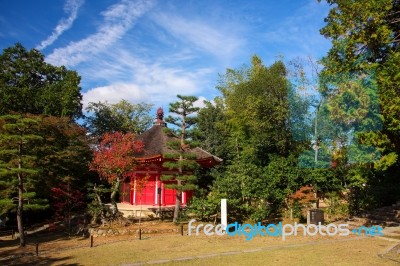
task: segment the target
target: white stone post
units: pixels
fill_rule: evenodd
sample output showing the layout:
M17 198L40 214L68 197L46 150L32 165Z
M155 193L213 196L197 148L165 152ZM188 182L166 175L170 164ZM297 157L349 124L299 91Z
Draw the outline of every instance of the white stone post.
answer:
M225 230L227 226L227 199L221 199L221 223L223 230Z

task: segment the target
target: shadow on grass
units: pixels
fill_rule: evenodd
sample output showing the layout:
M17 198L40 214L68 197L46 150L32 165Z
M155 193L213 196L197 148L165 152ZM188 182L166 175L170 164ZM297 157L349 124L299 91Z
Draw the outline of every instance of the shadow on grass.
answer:
M69 237L65 232L58 231L56 232L42 232L26 236L26 247L19 247L19 239L13 239L9 236L0 238L0 265L80 265L78 264L69 264L61 263L65 260L69 259L69 257L48 258L48 256L55 252L66 249L73 248L79 240L87 240L87 238L73 236ZM39 256L35 255L38 249Z
M66 257L50 258L43 256L27 255L23 255L25 256L16 256L0 260L1 265L7 266L10 265L60 265L77 266L81 264L73 263L63 263L63 260L64 261L70 258L71 257Z

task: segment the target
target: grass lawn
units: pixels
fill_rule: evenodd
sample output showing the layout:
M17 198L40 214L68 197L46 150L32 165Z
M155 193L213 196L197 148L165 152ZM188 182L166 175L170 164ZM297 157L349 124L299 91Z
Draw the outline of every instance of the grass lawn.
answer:
M94 247L89 247L89 239L80 238L68 239L56 238L40 246L41 251L38 257L34 255L34 246L28 246L25 251L30 250L31 256L18 257L16 253L15 257L9 256L15 247L8 246L5 241L0 241L0 258L8 255L8 259L0 260L0 264L5 265L124 265L133 265L143 263L173 265L398 265L400 261L400 246L393 250L392 248L400 243L386 240L381 238L352 236L341 237L303 236L290 236L284 241L279 237L265 237L257 236L247 242L244 237L215 236L207 237L203 235L195 236L182 236L177 232L176 234L162 235L158 234L146 236L144 240L138 240L134 235L115 237L100 237L94 238ZM385 254L382 258L379 254Z

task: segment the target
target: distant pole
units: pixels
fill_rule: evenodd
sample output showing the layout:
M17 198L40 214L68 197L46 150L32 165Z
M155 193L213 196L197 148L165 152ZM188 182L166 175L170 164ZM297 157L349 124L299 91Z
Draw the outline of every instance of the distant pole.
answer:
M158 197L159 211L159 216L162 221L163 219L161 209L161 197L162 189L160 186L157 190Z
M318 151L320 147L319 148L318 133L318 114L321 103L322 102L320 102L317 107L316 110L315 122L314 131L314 139L315 137L314 147L313 147L315 151L314 160L316 164L318 160Z
M36 243L36 256L38 256L39 252L39 243Z
M93 235L91 235L90 238L90 247L93 247Z
M224 231L227 226L227 199L221 199L221 223L223 227Z

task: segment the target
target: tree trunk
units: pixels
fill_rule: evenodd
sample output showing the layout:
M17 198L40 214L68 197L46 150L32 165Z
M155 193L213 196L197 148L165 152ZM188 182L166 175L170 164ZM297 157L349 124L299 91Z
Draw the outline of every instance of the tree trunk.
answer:
M20 242L20 246L23 247L25 246L25 237L23 225L23 177L21 172L19 172L18 175L18 197L17 216L17 223L19 234ZM18 169L22 169L22 161L20 157L19 159L18 165ZM21 144L20 143L19 148L19 153L21 153Z
M175 223L177 222L179 217L180 209L181 202L182 192L181 190L177 190L176 193L176 201L174 213L173 220L174 224ZM181 184L181 182L179 179L178 182L178 186L182 185Z
M178 179L177 180L177 185L178 189L176 191L176 201L174 213L173 220L173 221L175 224L178 220L180 210L182 191L181 186L182 188L182 181ZM178 167L178 171L179 173L178 178L182 175L183 171L181 166ZM180 155L179 161L182 161L183 159L182 152ZM182 145L183 139L181 139L181 147L183 147Z
M115 185L111 194L111 208L113 216L114 216L118 213L118 209L116 201L116 197L119 190L120 183L120 179L118 178L116 181Z
M23 182L21 174L18 174L18 198L17 217L17 223L19 234L20 242L20 246L23 247L25 246L25 238L23 224Z
M99 205L101 206L100 218L103 226L106 224L106 218L105 213L104 206L98 191L96 187L96 185L94 185L94 189L93 190L94 192ZM97 217L94 218L97 219Z

